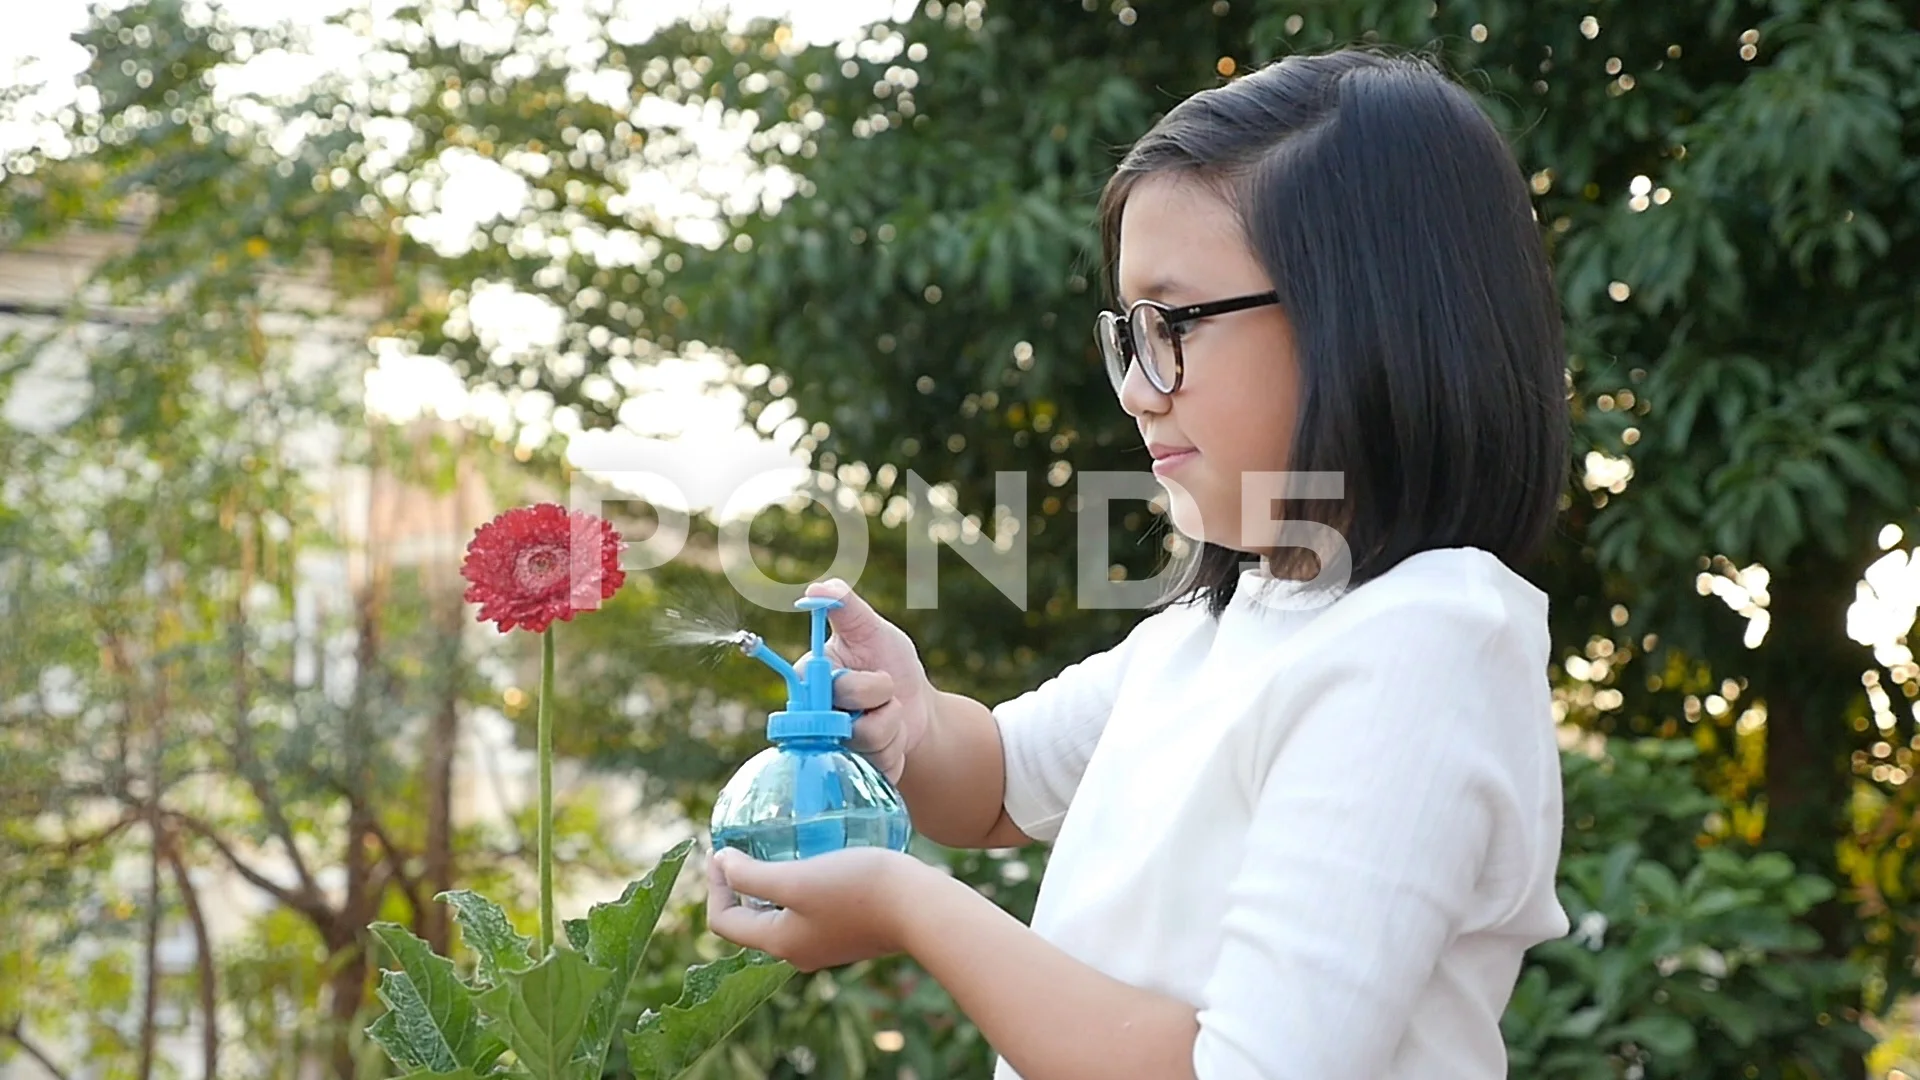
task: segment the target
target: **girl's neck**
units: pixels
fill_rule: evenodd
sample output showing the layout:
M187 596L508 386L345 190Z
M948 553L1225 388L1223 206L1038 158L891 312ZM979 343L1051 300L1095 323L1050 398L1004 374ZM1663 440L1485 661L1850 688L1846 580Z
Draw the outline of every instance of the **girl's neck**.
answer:
M1319 558L1307 557L1309 553L1305 549L1289 547L1247 553L1257 554L1259 559L1257 570L1262 577L1273 581L1305 582L1314 580L1322 570ZM1287 557L1279 558L1281 552L1287 553Z
M1283 564L1276 568L1274 550L1259 552L1258 572L1265 578L1284 581L1310 580L1313 574L1303 574L1297 565L1289 565Z

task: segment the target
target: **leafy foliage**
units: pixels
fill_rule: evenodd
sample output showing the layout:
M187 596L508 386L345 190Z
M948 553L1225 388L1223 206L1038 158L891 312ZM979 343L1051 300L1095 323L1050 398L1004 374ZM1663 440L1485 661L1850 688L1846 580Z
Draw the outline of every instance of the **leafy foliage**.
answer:
M382 972L381 999L389 1008L368 1030L394 1063L424 1076L512 1076L535 1080L599 1080L615 1027L668 896L692 846L687 840L669 851L645 877L632 883L617 902L592 906L587 918L567 925L570 946L557 947L536 961L528 957L528 944L497 905L467 890L440 897L456 907L465 939L478 955L475 984L462 980L451 963L398 925L378 924L373 929L401 966ZM634 1080L672 1080L694 1064L791 978L792 968L763 954L743 952L688 970L680 999L660 1013L647 1012L627 1038ZM510 1064L502 1068L502 1054L510 1051Z
M665 855L659 865L641 880L631 884L619 902L592 907L586 921L584 942L578 946L592 963L610 972L613 978L607 991L596 997L587 1021L582 1054L597 1073L605 1058L627 990L665 906L674 881L691 850L691 842L684 842Z
M502 983L479 995L492 1027L500 1033L515 1055L515 1063L534 1077L559 1079L563 1077L592 1075L574 1063L575 1049L586 1026L592 1002L612 980L612 973L592 965L572 949L556 949L525 972L507 973Z
M383 922L372 927L375 936L392 952L402 967L382 973L380 996L390 1010L369 1032L401 1066L445 1070L480 1067L497 1059L506 1044L485 1033L473 991L456 976L452 961L433 953L428 945L398 925Z
M629 1064L636 1076L677 1077L700 1058L718 1038L732 1031L793 975L790 967L763 955L743 952L689 972L681 1000L663 1010L643 1013L638 1028L627 1036Z
M504 974L526 970L533 962L530 956L531 940L514 929L505 912L491 901L468 889L447 892L436 898L455 907L464 942L478 956L478 980L490 986L499 985Z
M1564 755L1569 826L1563 850L1561 899L1576 927L1573 935L1534 949L1503 1020L1514 1074L1547 1078L1611 1080L1632 1070L1649 1078L1715 1076L1792 1078L1842 1075L1843 1062L1862 1053L1872 1041L1856 1027L1830 1023L1832 1014L1864 976L1858 965L1821 956L1820 936L1801 921L1815 904L1832 896L1832 882L1797 870L1785 855L1708 841L1706 819L1725 810L1690 777L1697 751L1684 741L1618 740L1597 758L1578 753Z

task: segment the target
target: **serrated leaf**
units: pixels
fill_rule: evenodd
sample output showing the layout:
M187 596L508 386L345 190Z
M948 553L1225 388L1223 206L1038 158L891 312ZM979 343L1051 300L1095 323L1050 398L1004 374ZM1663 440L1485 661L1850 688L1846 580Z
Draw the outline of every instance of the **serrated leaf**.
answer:
M692 841L684 841L669 850L641 880L631 883L616 902L592 906L588 915L585 954L591 963L612 973L612 978L593 1001L581 1041L580 1056L593 1063L596 1076L611 1042L633 976L691 848Z
M436 898L453 906L466 945L478 954L480 976L490 985L498 985L502 971L525 971L533 962L530 954L531 940L515 931L504 910L487 898L467 889L440 893Z
M427 944L396 923L377 923L369 928L395 956L401 970L383 970L378 995L390 1010L391 1022L377 1021L368 1031L399 1065L448 1071L464 1068L489 1069L503 1048L499 1040L489 1035L481 1025L472 989L458 979L451 961L432 952Z
M627 1038L629 1064L636 1080L672 1080L697 1062L704 1054L723 1041L763 1003L785 985L795 970L789 965L757 951L742 951L718 961L689 969L679 1000L659 1012L648 1010Z
M570 949L557 949L527 971L504 973L502 983L481 994L478 999L491 1030L505 1041L527 1073L538 1080L558 1080L576 1074L568 1068L585 1025L591 1001L611 977L610 973L589 963L582 954Z
M367 1035L379 1045L393 1063L403 1068L418 1069L427 1067L409 1038L400 1030L395 1012L390 1011L383 1014L365 1030ZM381 993L382 1000L387 1000L388 994ZM383 973L383 982L390 976Z
M562 926L569 944L577 951L586 951L590 938L589 926L586 919L569 919L563 921Z

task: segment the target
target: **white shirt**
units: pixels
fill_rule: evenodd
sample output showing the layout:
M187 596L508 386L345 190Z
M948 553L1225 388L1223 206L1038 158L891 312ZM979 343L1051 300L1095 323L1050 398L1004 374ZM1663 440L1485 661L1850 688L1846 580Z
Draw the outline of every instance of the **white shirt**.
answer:
M1005 748L1008 815L1027 835L1054 844L1032 925L1044 938L1109 976L1195 1005L1200 1027L1192 1061L1199 1080L1497 1080L1507 1075L1500 1021L1526 949L1569 931L1554 888L1561 834L1561 781L1548 678L1547 597L1484 550L1458 548L1425 551L1318 607L1300 602L1301 585L1245 570L1231 605L1216 623L1199 605L1177 606L1146 617L1123 642L995 709ZM1004 1060L995 1077L1018 1080Z

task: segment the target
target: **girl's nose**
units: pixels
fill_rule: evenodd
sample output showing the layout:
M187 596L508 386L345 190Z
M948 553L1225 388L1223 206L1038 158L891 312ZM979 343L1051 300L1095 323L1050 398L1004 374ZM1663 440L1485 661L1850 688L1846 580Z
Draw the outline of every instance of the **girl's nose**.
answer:
M1170 408L1171 398L1157 389L1144 374L1141 364L1137 362L1130 364L1123 380L1119 397L1123 410L1136 419L1144 415L1156 415L1165 413Z

